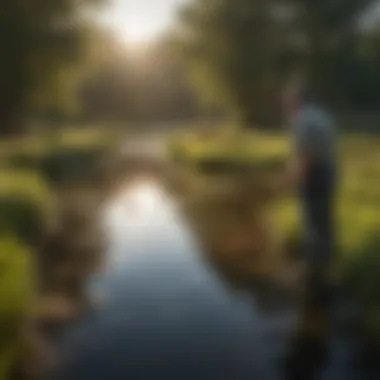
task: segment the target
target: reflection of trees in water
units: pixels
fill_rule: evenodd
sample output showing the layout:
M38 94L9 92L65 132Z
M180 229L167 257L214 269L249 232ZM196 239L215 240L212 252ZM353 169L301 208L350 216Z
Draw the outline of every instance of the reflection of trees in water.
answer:
M186 210L191 225L204 249L206 258L216 269L223 281L235 289L240 289L252 295L253 302L265 312L272 312L282 310L298 310L298 322L293 332L286 357L279 361L286 379L315 379L329 362L329 348L333 332L337 331L332 312L332 302L331 295L335 294L322 273L305 273L304 282L296 281L286 288L284 281L276 281L287 268L291 259L278 243L278 237L270 220L267 194L248 187L231 186L230 190L224 192L218 187L215 192L196 194L196 198ZM289 277L296 277L299 273L295 272ZM300 283L304 289L299 295Z
M325 275L325 270L318 273L308 271L306 274L304 294L301 299L297 323L289 349L288 355L285 359L284 368L287 378L292 379L311 379L315 378L327 363L328 357L328 347L332 334L332 290Z
M233 287L245 290L250 293L259 304L265 309L282 308L290 304L291 294L284 288L282 283L276 283L275 279L283 268L283 253L280 240L274 225L271 221L271 211L269 205L270 196L256 181L239 178L230 178L224 181L210 180L196 198L186 210L191 225L204 249L206 257L218 271L224 281Z
M272 257L283 253L273 244L271 226L263 221L264 214L253 213L249 203L240 198L240 206L235 208L232 201L224 207L215 207L213 215L212 210L203 210L203 220L198 216L198 226L199 236L203 241L208 259L217 270L222 279L233 288L243 290L251 294L254 302L262 311L271 312L293 308L296 294L273 279L273 272L279 264L279 257ZM294 332L294 338L289 347L289 355L291 360L287 360L283 369L290 379L310 379L326 361L327 349L330 326L328 302L324 297L327 293L321 286L311 287L310 285L303 297L298 318L297 328Z
M265 274L274 271L282 255L277 246L277 238L274 226L269 220L270 214L266 208L266 204L254 192L250 191L244 186L231 187L231 190L224 192L216 188L214 194L210 189L208 194L201 194L189 208L188 212L192 225L205 249L214 259L232 266L241 266L242 270L252 271L253 274ZM214 184L218 188L218 183Z

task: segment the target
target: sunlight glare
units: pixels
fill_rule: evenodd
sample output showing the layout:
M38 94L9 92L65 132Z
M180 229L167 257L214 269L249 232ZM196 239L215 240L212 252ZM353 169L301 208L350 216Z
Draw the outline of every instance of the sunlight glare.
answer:
M136 46L148 44L152 43L159 38L170 25L172 25L177 7L187 0L111 0L108 9L101 17L104 23L109 26L122 41L129 45Z
M147 44L152 42L158 37L157 32L153 26L149 25L149 23L130 22L130 23L121 27L116 29L116 33L118 37L128 45L138 47L138 46Z
M136 208L136 212L140 214L144 214L152 212L159 201L160 197L158 190L154 187L153 187L148 184L144 184L137 187L129 194L128 199L129 205Z
M141 182L133 185L119 197L117 197L107 211L105 218L106 230L120 230L123 234L128 233L134 234L139 230L144 231L145 227L149 226L150 231L156 223L160 224L159 218L167 214L160 209L163 207L165 208L166 202L160 188L149 182Z

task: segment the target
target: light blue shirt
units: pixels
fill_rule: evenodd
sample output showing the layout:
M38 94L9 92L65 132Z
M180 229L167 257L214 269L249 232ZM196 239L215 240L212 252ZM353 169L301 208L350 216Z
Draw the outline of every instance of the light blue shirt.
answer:
M304 151L312 155L318 162L335 166L336 156L336 132L333 120L326 112L317 106L312 104L307 104L302 107L299 112L294 121L293 138L293 148L296 154L301 151Z

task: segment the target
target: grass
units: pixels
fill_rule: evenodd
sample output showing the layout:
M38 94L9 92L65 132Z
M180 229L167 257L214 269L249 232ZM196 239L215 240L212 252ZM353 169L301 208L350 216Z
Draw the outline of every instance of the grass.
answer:
M0 243L0 327L0 379L6 379L20 348L19 343L21 338L20 333L20 326L33 312L32 306L34 299L35 291L32 267L31 266L31 255L27 248L19 244L16 240L8 238L1 238Z

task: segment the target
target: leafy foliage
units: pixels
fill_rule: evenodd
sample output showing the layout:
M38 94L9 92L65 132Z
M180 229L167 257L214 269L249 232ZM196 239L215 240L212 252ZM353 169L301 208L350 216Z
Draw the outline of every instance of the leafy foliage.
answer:
M278 92L279 81L281 77L280 65L284 46L279 29L280 25L273 19L268 2L259 0L251 1L242 0L237 2L227 0L217 1L198 0L191 4L183 10L180 16L182 28L173 39L173 45L183 58L189 70L192 81L206 102L221 104L229 109L236 118L246 124L259 123L263 121L268 121L273 113L273 108L269 106Z
M102 158L104 158L105 148L101 146L97 147L81 148L70 147L62 148L55 150L44 156L41 164L43 176L52 184L61 184L76 181L80 181L84 176L88 179L92 178L96 180L96 171Z
M182 60L191 80L201 99L207 103L217 103L227 108L230 114L246 125L279 123L279 92L284 82L296 78L308 81L320 97L336 106L344 106L360 103L368 103L368 98L377 99L377 92L373 89L379 87L380 83L378 73L373 69L376 57L370 54L365 57L359 51L365 43L371 52L378 51L376 40L372 37L377 31L371 31L371 37L357 33L360 28L359 17L375 0L354 0L346 1L272 0L268 1L256 0L196 0L182 10L179 15L180 28L173 37L172 46ZM370 94L365 99L366 90Z
M65 107L70 99L69 93L77 72L77 64L83 57L84 47L88 40L89 29L83 17L84 11L90 7L102 2L98 0L39 0L31 2L20 0L4 0L0 12L0 43L2 47L0 67L0 130L4 133L17 132L23 121L20 119L42 107L54 109Z
M33 271L31 263L31 253L18 243L10 238L1 238L0 245L0 323L1 327L0 340L0 377L5 378L8 376L19 349L20 329L26 318L33 314L33 303L35 299L35 292Z
M105 120L109 121L154 122L165 120L182 119L194 116L199 110L195 103L194 97L189 88L183 71L166 47L166 39L142 51L131 51L125 50L125 46L104 33L102 37L105 48L104 54L97 58L93 69L80 86L79 98L82 104L84 119L92 121Z
M35 173L7 171L0 172L1 181L0 190L0 234L3 236L13 236L27 243L36 243L43 235L48 227L48 223L50 223L53 210L53 197L46 185Z

